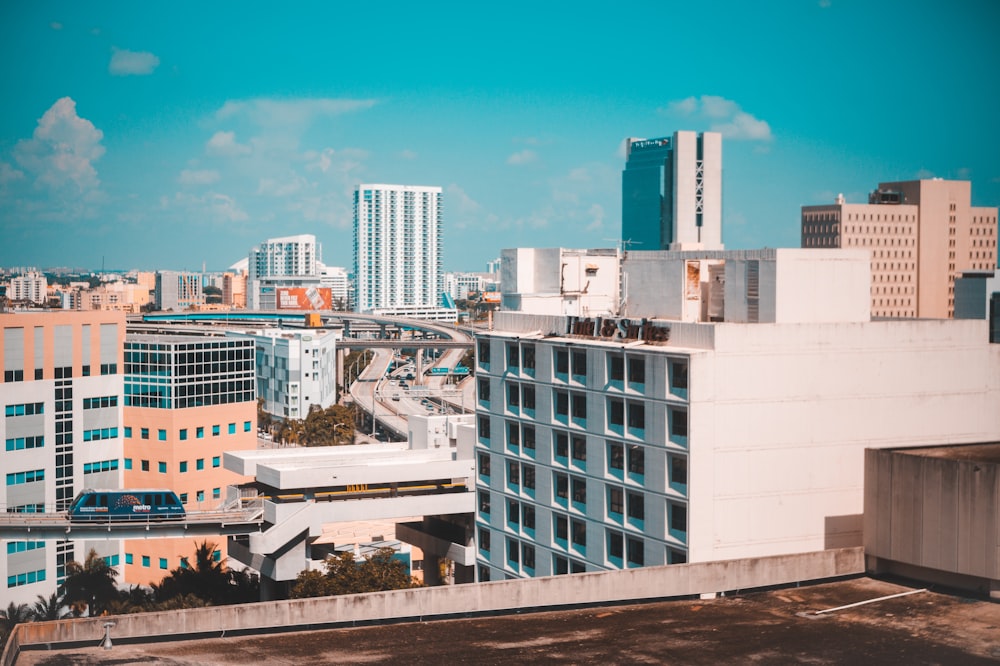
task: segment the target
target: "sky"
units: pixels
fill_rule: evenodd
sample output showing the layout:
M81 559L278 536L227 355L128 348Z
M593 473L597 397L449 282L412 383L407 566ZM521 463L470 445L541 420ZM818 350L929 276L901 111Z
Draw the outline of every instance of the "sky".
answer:
M924 1L804 0L671 2L379 2L66 2L6 0L0 11L0 265L123 269L223 270L267 238L313 233L322 245L323 263L351 268L353 260L352 193L360 182L442 186L444 194L442 237L444 271L480 271L506 247L613 248L621 238L621 181L625 137L667 137L677 130L720 131L723 137L723 239L727 248L798 247L800 206L832 202L839 192L850 202L863 202L879 182L936 177L972 180L973 205L1000 206L1000 2L981 0Z

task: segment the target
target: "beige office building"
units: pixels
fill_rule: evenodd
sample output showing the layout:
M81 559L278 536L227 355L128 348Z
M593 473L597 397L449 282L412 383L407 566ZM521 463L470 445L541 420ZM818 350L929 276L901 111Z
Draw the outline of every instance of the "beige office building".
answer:
M954 282L965 270L994 270L997 265L997 207L972 207L970 181L926 180L880 183L866 204L849 204L840 196L834 204L801 207L802 248L840 248L865 249L871 251L871 308L873 317L902 317L947 318L954 316Z

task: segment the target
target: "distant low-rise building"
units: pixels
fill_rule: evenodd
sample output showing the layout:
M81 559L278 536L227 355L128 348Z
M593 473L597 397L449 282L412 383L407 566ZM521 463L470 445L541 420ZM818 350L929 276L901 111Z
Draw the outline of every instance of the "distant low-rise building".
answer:
M10 301L19 302L24 301L36 304L44 304L47 299L48 284L45 276L36 272L30 272L25 274L12 278L9 285L7 296Z

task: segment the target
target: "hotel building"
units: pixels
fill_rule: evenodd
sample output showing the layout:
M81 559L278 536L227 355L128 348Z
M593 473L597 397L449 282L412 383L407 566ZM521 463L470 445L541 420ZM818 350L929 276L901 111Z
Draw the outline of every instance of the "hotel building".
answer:
M801 214L802 248L863 248L871 253L871 315L878 317L903 317L950 318L955 314L954 284L964 271L993 270L997 267L997 207L972 207L970 181L924 180L880 183L866 204L849 204L841 195L833 205L803 206Z
M722 249L721 224L722 192L722 138L720 133L680 131L669 137L650 139L630 138L626 140L626 166L622 173L622 239L626 250L654 251L660 250L708 249L713 250Z
M0 354L3 364L0 400L5 412L0 427L3 484L0 488L0 508L9 513L65 512L75 495L85 488L121 488L123 451L122 434L123 383L121 353L125 330L124 314L105 312L75 312L0 314ZM80 541L6 541L0 557L0 584L5 602L30 604L55 592L65 575L65 566L70 560L83 561L92 547L114 567L120 564L121 544L114 540Z
M252 339L204 335L169 335L130 333L124 341L124 486L134 488L168 488L177 492L187 511L213 510L221 506L227 485L241 483L245 478L223 469L223 452L257 448L254 343ZM124 583L147 584L160 581L172 569L183 565L203 539L168 539L128 540L124 542ZM219 559L226 556L226 540L222 536L216 540Z
M443 285L441 266L441 251L442 189L438 187L374 184L361 184L356 188L354 196L354 264L356 312L391 311L397 308L434 308L439 306Z
M630 252L623 265L623 310L580 316L504 311L495 314L494 330L477 334L477 537L479 581L796 553L862 545L864 449L996 441L1000 435L1000 346L989 344L985 320L870 320L870 263L867 251L778 250L715 252Z

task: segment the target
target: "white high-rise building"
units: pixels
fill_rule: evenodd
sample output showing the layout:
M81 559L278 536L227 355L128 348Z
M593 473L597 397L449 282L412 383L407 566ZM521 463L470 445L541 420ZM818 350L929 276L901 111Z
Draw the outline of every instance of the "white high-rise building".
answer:
M356 188L354 202L354 271L356 283L356 310L360 312L409 306L434 307L439 305L442 288L440 227L442 212L442 189L438 187L376 184L361 184Z
M263 278L286 277L318 276L317 263L320 259L320 248L314 236L308 234L268 239L249 252L248 275L251 280Z
M45 276L35 272L31 272L11 279L8 297L10 301L27 301L40 304L45 302L47 294L47 280Z

